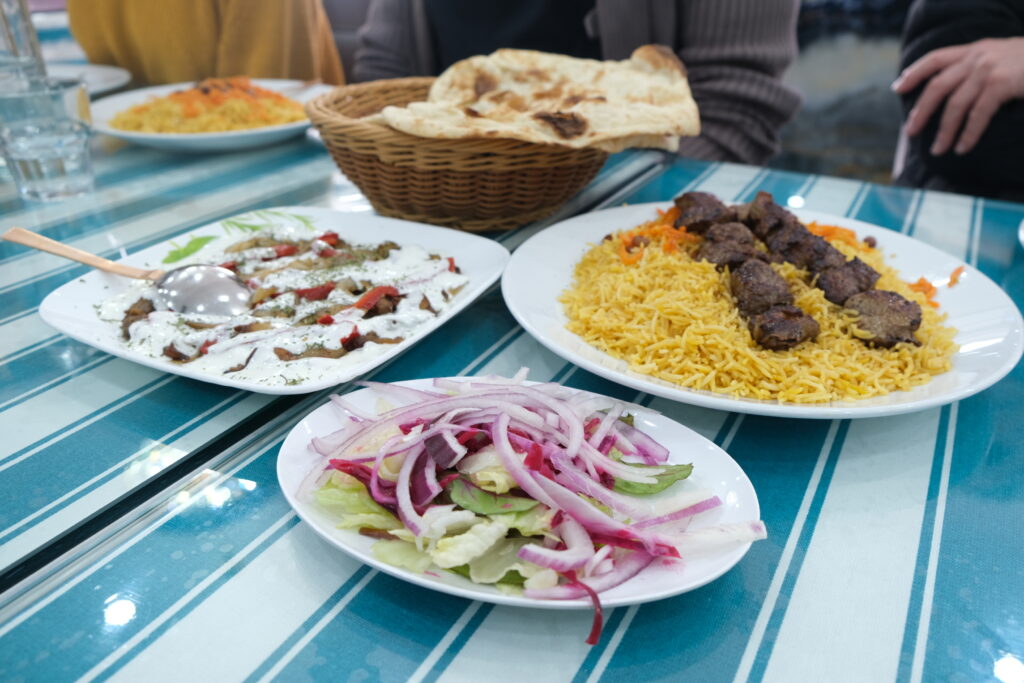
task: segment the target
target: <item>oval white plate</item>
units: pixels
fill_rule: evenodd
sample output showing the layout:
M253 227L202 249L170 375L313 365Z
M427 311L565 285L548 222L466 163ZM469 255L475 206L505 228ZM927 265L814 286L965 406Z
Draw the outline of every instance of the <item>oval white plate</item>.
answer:
M292 429L280 449L277 462L278 480L289 503L301 518L326 540L351 556L386 573L421 586L463 597L498 604L555 609L591 608L589 600L540 600L502 593L492 586L475 584L466 578L435 568L432 574L420 574L380 562L370 550L375 540L354 531L335 529L336 521L319 509L301 489L309 474L324 463L324 458L308 448L311 438L335 432L340 426L338 411L328 403L310 413ZM723 500L725 505L694 520L691 530L722 523L753 521L760 519L759 503L752 484L737 463L719 447L688 428L653 411L637 411L635 424L668 448L672 463L694 463L693 475L681 485L711 489ZM752 544L736 544L686 559L682 564L676 562L654 563L631 580L601 594L602 604L607 607L635 604L661 599L698 588L721 576L739 561ZM371 389L363 389L346 395L346 400L372 413L376 412L378 395ZM396 383L417 388L432 388L432 379Z
M454 258L470 281L456 296L450 306L408 338L379 355L369 356L354 365L343 363L324 367L323 373L312 375L296 385L270 386L253 381L233 379L226 375L208 373L145 354L127 345L121 337L117 325L101 320L93 307L124 291L130 284L126 278L94 270L81 277L71 280L49 294L40 305L39 312L44 321L72 338L122 358L166 372L216 384L262 393L283 395L307 393L330 387L363 374L403 352L438 328L480 296L498 279L509 257L508 251L497 242L465 232L363 213L344 212L325 208L298 206L279 207L275 210L304 215L318 233L333 231L356 243L373 245L390 239L400 245L416 245ZM118 262L148 269L167 267L160 262L173 247L169 240L136 252ZM219 221L188 232L189 236L208 236L235 242L236 236L229 235Z
M106 93L116 89L130 82L132 74L124 69L116 66L92 64L56 63L46 63L46 70L48 75L55 78L82 80L90 96L94 96Z
M164 96L172 92L193 87L194 83L189 82L138 89L104 98L92 103L93 128L98 132L141 145L172 151L187 152L201 152L232 151L268 145L298 136L309 127L310 121L304 120L288 124L243 130L220 132L179 134L163 133L145 133L125 131L110 127L109 122L116 114L152 98ZM318 85L302 88L302 81L275 79L253 79L253 83L260 87L284 93L293 99L303 103L314 97L331 90L333 86Z
M595 374L647 393L699 406L744 413L801 418L834 419L872 417L917 411L953 402L983 390L1005 376L1019 362L1024 344L1024 322L1018 309L1001 288L968 264L956 287L944 287L952 271L965 263L931 246L895 232L857 220L809 211L796 211L801 220L838 225L855 230L860 237L874 236L890 264L911 281L922 276L940 288L940 310L949 314L946 324L957 328L956 342L960 345L951 370L914 389L862 400L810 405L736 398L701 390L690 389L630 370L627 363L596 349L565 328L567 319L557 297L571 284L573 268L585 252L609 233L635 226L656 216L655 210L671 207L670 203L649 203L616 208L575 217L541 231L517 249L503 275L502 290L507 306L524 329L553 352Z

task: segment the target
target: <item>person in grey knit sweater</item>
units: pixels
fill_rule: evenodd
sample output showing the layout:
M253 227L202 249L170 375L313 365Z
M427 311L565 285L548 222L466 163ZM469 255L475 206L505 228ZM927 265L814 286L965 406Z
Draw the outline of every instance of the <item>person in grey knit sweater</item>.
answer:
M781 76L796 56L796 22L800 0L372 0L366 21L360 30L354 68L355 81L412 76L436 75L459 59L505 47L535 49L596 59L626 59L637 46L654 43L670 46L685 64L693 95L700 109L702 129L700 136L683 140L678 154L694 158L763 164L779 151L779 130L795 114L801 99L782 83Z

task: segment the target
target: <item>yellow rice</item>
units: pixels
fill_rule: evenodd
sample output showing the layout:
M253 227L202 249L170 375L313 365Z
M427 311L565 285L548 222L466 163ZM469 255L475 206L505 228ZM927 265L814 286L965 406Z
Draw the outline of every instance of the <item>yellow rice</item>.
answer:
M245 76L226 79L208 79L189 89L175 92L130 108L115 115L110 122L111 127L123 130L150 133L198 133L231 131L291 123L306 118L301 104L280 94L254 85Z
M743 397L797 403L816 403L881 395L927 383L934 376L949 370L957 346L953 341L956 331L942 324L946 317L928 304L923 294L912 291L884 261L880 249L858 250L836 239L830 243L849 257L856 255L881 273L876 288L896 292L921 305L922 324L916 335L923 345L899 344L892 349L870 348L855 337L859 333L850 314L825 299L822 292L805 281L807 273L787 263L773 266L789 283L799 307L816 319L821 329L818 339L781 352L763 349L754 342L731 297L727 272L718 272L712 263L695 261L687 252L665 253L658 241L651 242L636 265L625 265L617 254L618 237L593 246L576 266L573 285L560 296L569 320L568 329L599 349L628 363L633 370L690 388Z

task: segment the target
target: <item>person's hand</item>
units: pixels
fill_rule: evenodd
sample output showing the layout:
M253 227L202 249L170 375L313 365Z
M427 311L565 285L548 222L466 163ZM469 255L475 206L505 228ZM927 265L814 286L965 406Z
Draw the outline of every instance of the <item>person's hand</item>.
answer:
M945 103L937 133L930 151L932 155L939 156L948 151L956 138L955 152L963 155L976 145L994 115L1006 101L1016 98L1024 98L1024 38L982 39L973 43L934 50L916 61L902 72L891 87L900 95L912 91L927 80L927 84L908 116L905 130L908 136L918 135L940 106Z

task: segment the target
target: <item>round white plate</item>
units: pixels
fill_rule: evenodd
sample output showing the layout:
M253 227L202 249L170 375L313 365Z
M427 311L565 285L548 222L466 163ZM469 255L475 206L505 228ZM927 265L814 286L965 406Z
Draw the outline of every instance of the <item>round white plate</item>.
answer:
M77 79L83 81L89 94L94 96L109 92L121 87L130 82L132 74L123 68L108 65L61 63L46 63L46 69L48 76L61 79Z
M888 263L910 281L923 276L939 288L940 310L948 314L947 324L956 328L960 349L954 356L952 369L918 388L869 399L810 405L736 398L701 390L690 389L630 370L627 363L594 348L565 328L567 320L557 296L571 284L573 268L585 252L609 233L638 225L654 217L656 208L667 209L671 203L648 203L616 208L575 217L541 231L516 250L502 277L503 298L514 316L529 333L556 354L600 376L644 392L685 403L743 413L800 418L834 419L871 417L912 412L950 403L985 389L1010 372L1019 361L1024 345L1024 322L1016 306L1004 291L979 271L940 250L896 232L856 220L809 211L796 211L800 219L852 228L861 237L874 236ZM944 287L952 271L962 265L966 267L956 287Z
M289 503L301 518L326 540L351 556L388 574L421 586L463 597L498 604L555 609L591 608L590 600L540 600L502 593L491 586L475 584L466 578L436 568L429 574L420 574L380 562L370 551L375 540L354 531L335 529L336 521L319 509L303 486L310 473L324 465L324 458L308 448L311 438L336 431L341 423L336 409L328 403L310 413L294 427L280 448L277 463L278 481ZM636 426L649 434L670 450L670 463L694 463L693 473L689 479L677 485L711 489L725 504L695 519L691 530L722 523L754 521L760 518L759 502L750 481L736 462L719 447L688 428L654 412L636 412ZM692 590L713 581L734 566L749 549L751 543L737 543L687 559L682 563L656 561L634 578L601 594L602 605L609 607L649 602ZM376 412L377 396L372 389L363 389L346 395L347 401L370 412ZM432 379L396 383L417 388L432 388Z
M130 132L110 127L109 122L116 114L152 98L164 96L172 92L193 87L195 83L190 82L145 88L109 96L92 103L93 128L98 132L141 145L172 151L185 152L210 152L233 151L268 145L298 136L309 127L310 121L304 120L288 124L235 131L185 134ZM254 85L283 93L302 103L330 90L334 86L316 85L303 88L301 81L274 79L253 79Z

